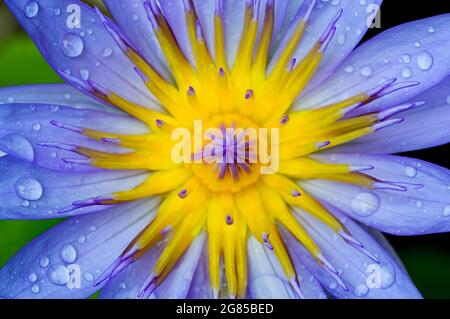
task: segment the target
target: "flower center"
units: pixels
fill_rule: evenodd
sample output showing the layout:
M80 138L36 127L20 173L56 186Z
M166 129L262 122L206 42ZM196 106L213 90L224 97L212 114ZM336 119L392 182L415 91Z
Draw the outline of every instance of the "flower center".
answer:
M267 136L261 136L258 126L242 115L234 113L220 114L213 117L205 123L205 128L204 132L202 122L198 121L197 127L194 127L194 137L200 139L201 143L194 142L194 150L192 158L193 162L190 166L195 175L213 192L235 192L256 182L260 174L261 159L269 154L260 154L260 145L267 146L271 141L263 140Z

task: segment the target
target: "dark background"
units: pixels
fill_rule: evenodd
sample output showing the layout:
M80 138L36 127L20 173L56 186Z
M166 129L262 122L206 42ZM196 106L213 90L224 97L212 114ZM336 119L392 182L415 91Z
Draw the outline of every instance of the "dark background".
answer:
M400 256L414 281L419 289L426 298L450 298L450 233L410 237L402 237L388 236L388 238ZM28 37L24 34L6 9L3 3L0 3L0 86L39 83L50 83L61 82L57 75L48 67ZM384 0L381 10L381 29L370 29L363 41L365 41L389 28L403 23L444 13L450 13L450 0L409 1L389 0ZM51 221L0 221L0 267L26 243L40 233L60 221L55 220ZM430 149L402 154L409 157L413 157L435 163L445 167L449 167L450 146L447 145ZM99 5L98 1L87 1Z

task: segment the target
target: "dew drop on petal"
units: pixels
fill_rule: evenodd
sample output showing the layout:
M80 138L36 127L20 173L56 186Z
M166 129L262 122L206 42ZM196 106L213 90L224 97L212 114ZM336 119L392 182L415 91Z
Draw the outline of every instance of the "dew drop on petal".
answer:
M351 65L349 65L345 67L345 71L348 73L352 73L354 71L354 67Z
M32 126L33 131L39 131L41 129L41 125L38 123L34 123Z
M112 51L113 52L111 48L105 48L104 50L103 48L102 56L106 58L112 55Z
M411 178L412 178L416 177L417 173L417 169L416 168L411 166L407 166L406 169L406 175Z
M30 273L28 277L29 281L33 283L37 281L37 277L36 273Z
M429 26L428 28L428 32L431 33L435 33L436 32L436 28L433 26Z
M450 206L446 206L444 209L443 213L444 217L449 217L450 215Z
M60 252L60 259L67 263L72 263L76 260L77 256L77 254L76 250L74 246L70 244L65 244L67 245L64 245Z
M354 213L359 215L365 217L369 216L375 213L379 208L380 203L379 198L375 195L371 193L366 192L362 192L357 195L352 199L350 204L351 208Z
M48 271L48 277L51 282L57 285L61 286L66 285L70 278L69 270L64 265L60 264L51 267Z
M410 78L412 76L413 72L411 68L409 67L405 67L402 71L402 77L406 78Z
M81 244L85 243L86 239L87 238L83 235L82 235L78 238L78 242Z
M85 273L84 275L84 279L89 282L93 281L94 279L93 275L89 273Z
M83 80L85 81L89 79L90 74L88 70L83 68L84 69L80 69L80 75L82 79Z
M41 258L39 263L41 267L45 268L46 267L49 265L50 261L48 257L45 256Z
M355 289L354 291L355 295L359 297L363 297L367 295L369 292L369 288L364 284L359 284Z
M55 8L53 12L55 16L59 16L61 13L61 9L59 8Z
M424 51L417 56L417 63L420 69L426 71L432 68L434 61L434 59L431 53L427 51Z
M21 178L16 182L15 187L17 195L21 198L25 200L36 200L40 199L43 193L43 189L41 184L35 179L31 178Z
M384 289L388 289L389 288L395 283L396 277L395 269L390 264L386 264L380 267L380 288Z
M369 66L364 66L361 70L361 74L366 77L368 77L372 75L372 71L373 72L371 67Z
M33 18L38 14L39 10L39 6L37 2L35 1L29 1L26 5L24 9L24 13L26 17L31 18Z
M37 294L40 292L40 287L37 285L33 285L31 288L32 293Z
M2 145L11 151L17 156L21 158L30 162L34 160L34 150L30 142L25 138L19 135L15 134L10 134L2 138Z
M62 41L62 46L61 48L63 53L67 56L72 58L77 57L81 55L84 49L84 45L83 41L80 36L77 35L73 33L68 33L63 36Z

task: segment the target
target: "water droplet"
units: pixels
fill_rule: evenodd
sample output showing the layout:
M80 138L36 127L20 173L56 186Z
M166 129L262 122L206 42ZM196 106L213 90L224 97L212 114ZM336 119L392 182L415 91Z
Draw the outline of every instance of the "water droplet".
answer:
M366 77L368 77L372 75L372 71L373 72L371 67L369 66L364 66L361 70L361 74Z
M345 71L348 73L352 73L354 71L354 67L351 65L349 65L345 67Z
M70 278L70 275L68 270L64 265L60 264L59 265L55 265L48 269L48 276L51 282L57 285L61 286L66 285Z
M402 56L402 59L404 63L409 63L411 62L411 58L410 55L406 54Z
M34 285L31 287L31 291L35 294L38 294L40 291L40 287L38 285Z
M37 277L36 273L30 273L28 277L29 281L33 283L37 281Z
M414 178L417 174L417 169L415 167L409 166L407 167L406 168L406 175L411 178Z
M424 51L417 56L417 63L420 69L425 71L429 70L433 66L434 60L434 59L431 53L427 51Z
M31 18L35 17L38 13L39 9L39 5L34 1L29 1L26 5L24 9L24 13L26 17Z
M80 75L82 79L86 81L87 80L89 79L90 74L88 70L83 68L84 69L80 69Z
M32 125L32 129L35 131L39 131L41 129L41 125L39 123L35 123Z
M61 9L59 8L55 8L54 11L54 15L59 16L61 13Z
M362 297L366 296L369 292L369 288L365 284L361 284L356 287L354 292L356 296L361 297Z
M122 289L126 289L126 284L122 282L123 283L120 283L119 287Z
M379 208L380 202L379 203L379 198L375 195L371 193L365 192L363 192L354 197L351 201L350 205L353 212L361 216L366 217L371 215L375 213Z
M449 217L450 215L450 206L446 206L444 209L443 213L444 217Z
M139 16L136 14L132 14L132 17L133 21L138 21L139 20Z
M337 283L335 282L331 282L329 285L329 287L331 290L335 290L337 287Z
M68 263L72 263L76 260L77 256L77 253L75 247L70 244L65 244L60 252L60 257L64 262Z
M96 227L93 225L89 227L89 230L92 232L96 231Z
M83 41L80 36L77 35L72 33L68 33L63 36L62 43L62 51L66 56L71 57L71 58L80 56L82 53L84 48L84 44Z
M18 196L23 199L28 200L36 200L40 199L43 193L43 189L41 184L35 179L31 178L21 178L16 182L15 187Z
M50 261L48 257L45 256L41 258L39 263L41 267L45 268L46 267L49 265Z
M24 207L28 207L30 204L30 202L26 200L22 202L22 206Z
M380 267L380 288L385 289L389 288L395 283L396 277L395 269L391 265L387 264L384 265Z
M11 151L17 156L21 158L30 162L34 160L34 151L32 146L28 140L21 136L16 134L9 134L2 139L2 145Z
M436 32L436 28L433 26L429 26L428 28L428 32L431 33L435 33Z
M87 238L83 235L82 235L78 238L78 242L81 244L85 243L86 239Z
M446 102L446 103L450 105L450 94L448 97L447 95Z
M410 78L412 76L413 72L413 70L409 67L405 67L402 71L402 73L401 73L404 78Z
M104 50L103 48L102 56L106 58L112 55L112 51L113 52L111 48L105 48Z
M337 40L338 44L343 45L344 45L346 41L346 38L345 34L340 34L337 36Z
M89 273L85 273L84 276L85 280L89 282L93 281L94 279L93 275Z
M419 199L416 203L416 207L419 208L423 208L424 204L424 202L420 200Z
M57 112L59 109L59 105L51 105L49 108L51 112Z

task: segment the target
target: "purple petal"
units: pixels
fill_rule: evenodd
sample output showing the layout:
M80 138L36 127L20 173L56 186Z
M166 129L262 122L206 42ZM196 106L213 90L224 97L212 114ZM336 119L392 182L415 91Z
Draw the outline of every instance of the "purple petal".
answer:
M144 1L138 0L128 0L126 5L114 0L104 0L105 4L111 13L116 22L122 30L127 36L138 51L158 72L162 74L168 79L170 79L169 67L165 57L153 31L152 25L148 19L143 5Z
M155 289L154 293L149 297L152 299L182 299L186 298L190 289L194 273L200 260L200 257L203 251L206 237L203 232L196 238L183 256L177 263L168 276L159 287ZM116 277L109 281L103 289L100 298L131 299L136 299L143 284L150 274L153 267L159 258L165 245L161 245L151 249L139 260L131 265Z
M398 83L408 82L420 84L388 95L358 110L358 112L371 112L393 106L409 100L424 91L434 86L447 77L450 72L450 43L448 39L450 32L450 15L441 15L401 25L386 31L357 48L341 65L328 80L323 83L319 88L309 93L298 101L297 108L316 108L374 88L387 79L396 78Z
M285 275L274 253L266 248L253 237L250 237L248 241L248 293L250 298L257 299L293 299L298 298Z
M48 231L31 242L9 261L0 271L0 296L7 298L86 298L102 287L94 287L94 281L120 254L134 237L148 224L158 203L156 199L134 202L114 207L104 212L67 220Z
M361 40L371 25L377 11L381 5L382 0L371 0L362 2L358 2L353 0L342 0L338 2L328 1L318 1L313 11L307 28L305 34L295 55L298 61L303 58L321 36L330 22L339 10L343 8L343 12L338 22L335 36L331 41L326 51L320 66L304 93L306 93L319 86L325 79L331 75L336 67L348 56ZM297 6L298 1L290 1L294 2L289 9L285 18L285 23L289 23L290 17L294 12L292 5Z
M6 3L23 27L30 35L47 61L55 70L59 70L81 81L89 79L113 91L134 102L150 107L154 104L152 96L134 70L132 64L118 47L111 36L105 28L93 9L78 0L52 0L36 2L31 2L27 0L7 0Z
M84 109L90 109L106 111L117 111L116 109L100 103L75 89L71 86L66 84L43 84L39 85L31 85L8 87L4 87L0 88L0 104L24 103L45 104L55 104L63 106L67 106Z
M450 142L450 77L448 77L443 82L414 98L413 101L426 101L425 105L418 108L414 109L398 114L397 117L405 118L403 122L397 125L383 129L377 132L336 148L332 151L339 152L355 152L384 154L389 153L397 153L410 151L432 147L445 144Z
M400 264L371 236L360 226L346 217L336 209L330 208L331 212L342 222L349 231L364 247L368 251L379 259L379 264L345 241L327 226L309 214L299 210L297 212L301 223L319 246L323 255L338 272L337 276L342 282L346 289L337 283L312 257L301 244L295 245L295 239L285 231L284 237L287 241L291 254L301 258L308 268L322 284L329 293L339 298L373 298L378 299L421 298L420 294Z
M64 159L70 158L79 159L85 159L85 157L69 150L75 146L81 146L88 147L102 151L115 152L124 152L122 148L111 143L97 142L80 134L79 129L86 128L112 133L133 134L145 133L147 130L144 124L127 116L85 109L77 109L55 105L35 104L5 104L0 106L0 121L2 129L0 133L0 150L23 160L29 161L46 168L65 171L91 171L96 169L88 165L82 165L67 163Z
M410 158L386 155L344 154L321 154L316 157L323 161L348 163L353 166L369 165L375 168L364 173L381 180L405 187L408 191L382 190L370 190L357 186L318 180L302 182L306 190L325 202L337 207L353 218L384 232L401 235L413 235L446 232L450 230L450 170L422 161Z
M149 174L135 171L101 171L90 173L75 173L59 172L41 168L25 161L19 161L10 156L0 157L0 174L2 178L0 182L0 219L37 219L60 218L68 215L57 214L60 210L69 206L76 201L110 194L114 192L131 189L144 181ZM84 207L76 211L79 214L105 209L107 206L97 206Z
M209 274L209 262L206 250L206 248L198 263L197 268L193 276L190 290L187 298L192 299L211 299L211 288Z

